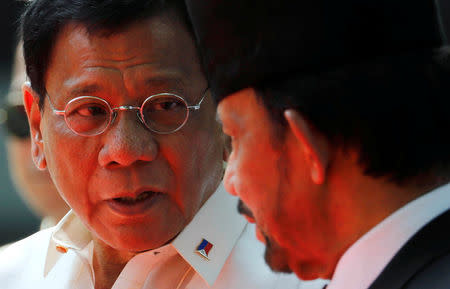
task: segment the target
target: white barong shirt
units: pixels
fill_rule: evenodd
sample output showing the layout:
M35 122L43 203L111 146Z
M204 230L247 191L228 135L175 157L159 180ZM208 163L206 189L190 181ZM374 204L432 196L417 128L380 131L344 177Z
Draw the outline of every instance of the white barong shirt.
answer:
M323 281L301 282L294 275L274 274L265 263L263 256L264 246L255 239L254 225L249 224L236 212L237 198L230 196L221 185L202 207L194 218L174 240L168 245L136 255L128 262L113 285L112 289L230 289L318 289L323 287ZM0 255L0 289L93 289L95 283L92 264L93 250L93 242L90 233L75 214L71 211L55 227L41 231L21 241L14 243ZM204 238L213 245L207 259L198 254L196 249Z

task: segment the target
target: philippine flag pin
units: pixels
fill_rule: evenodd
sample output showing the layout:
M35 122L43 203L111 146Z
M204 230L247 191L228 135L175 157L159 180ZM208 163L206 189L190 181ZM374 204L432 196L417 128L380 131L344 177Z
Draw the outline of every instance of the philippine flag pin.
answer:
M209 253L213 246L214 245L205 239L202 239L201 243L198 246L196 250L196 253L208 260L210 260L209 257Z

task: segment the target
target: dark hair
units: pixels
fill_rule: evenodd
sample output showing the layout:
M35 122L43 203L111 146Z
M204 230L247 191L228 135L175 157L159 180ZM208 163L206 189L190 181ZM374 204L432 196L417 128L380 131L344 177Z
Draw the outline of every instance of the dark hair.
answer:
M173 10L179 18L180 22L185 24L188 31L193 36L192 29L183 0L35 0L30 2L22 17L22 27L21 31L23 39L24 55L27 73L32 87L40 96L40 106L43 106L46 92L45 83L45 77L51 57L53 46L62 28L70 22L80 23L86 26L88 33L107 36L122 31L134 22Z
M326 136L330 142L342 148L355 148L359 150L360 162L367 175L378 177L388 177L390 181L400 184L411 183L417 185L425 185L448 182L450 175L450 55L448 47L437 51L422 51L383 57L357 64L350 64L336 69L307 76L286 76L285 80L264 81L255 86L257 94L269 111L275 123L286 126L283 111L288 108L293 108L300 112L318 131Z

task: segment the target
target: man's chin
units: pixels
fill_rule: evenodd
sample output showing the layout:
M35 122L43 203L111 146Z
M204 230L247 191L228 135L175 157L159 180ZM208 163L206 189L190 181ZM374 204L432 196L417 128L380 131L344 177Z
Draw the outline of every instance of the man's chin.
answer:
M288 264L288 260L286 255L284 254L284 250L281 249L275 245L275 247L273 243L267 236L263 236L265 237L265 242L266 246L265 253L264 257L267 264L270 267L272 271L276 272L285 273L292 273L292 271Z
M265 239L266 248L264 257L267 264L273 272L288 273L294 273L301 279L306 281L309 280L314 280L319 278L326 279L330 279L333 272L325 271L329 268L323 264L318 262L314 262L311 260L307 261L303 260L294 260L292 255L285 249L281 248L277 243L273 241L269 238L262 232Z
M325 270L329 268L323 264L322 264L315 262L302 262L294 265L291 264L292 271L301 279L306 281L310 280L314 280L319 278L326 279L331 279L332 275L332 274Z
M295 273L298 278L305 281L314 280L320 278L321 278L316 271L312 270L307 270L312 268L306 268L303 266L290 267L287 263L273 255L272 255L266 251L265 258L266 262L271 269L272 271L282 273Z

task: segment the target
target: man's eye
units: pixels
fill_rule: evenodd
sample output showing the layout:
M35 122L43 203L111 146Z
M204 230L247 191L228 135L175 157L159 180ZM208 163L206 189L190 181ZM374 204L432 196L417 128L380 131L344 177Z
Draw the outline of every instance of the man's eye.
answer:
M175 110L179 104L178 102L172 101L166 101L162 102L159 102L154 104L153 106L153 110L160 111Z
M151 110L154 111L175 111L182 108L182 104L180 102L176 101L172 101L168 100L169 101L162 101L154 103L153 104L151 107Z
M87 117L98 116L106 114L106 112L104 108L97 106L84 106L76 110L78 115L84 116Z

